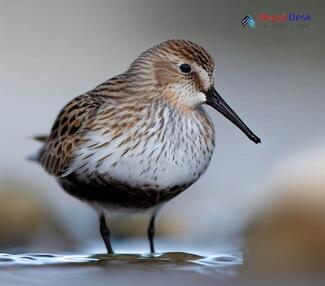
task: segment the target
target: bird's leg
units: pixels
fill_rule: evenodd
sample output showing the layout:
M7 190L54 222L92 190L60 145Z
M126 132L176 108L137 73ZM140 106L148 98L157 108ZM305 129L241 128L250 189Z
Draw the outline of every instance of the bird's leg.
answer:
M150 250L151 254L155 253L154 244L155 225L154 225L155 223L156 213L154 213L150 220L148 228L148 237L150 245Z
M108 254L113 254L114 252L111 245L110 240L110 232L108 227L106 223L106 220L104 214L100 214L99 218L100 222L100 231L101 235L106 247Z

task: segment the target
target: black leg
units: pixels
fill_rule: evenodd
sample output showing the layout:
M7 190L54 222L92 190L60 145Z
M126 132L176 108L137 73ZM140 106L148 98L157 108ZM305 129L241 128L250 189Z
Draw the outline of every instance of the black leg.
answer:
M100 232L103 240L107 249L107 251L109 254L113 254L114 252L111 245L110 240L110 232L108 227L107 226L105 216L102 214L101 213L99 217L100 223Z
M154 225L155 223L156 213L151 217L148 229L148 237L150 245L150 251L152 254L155 253L154 244L155 225Z

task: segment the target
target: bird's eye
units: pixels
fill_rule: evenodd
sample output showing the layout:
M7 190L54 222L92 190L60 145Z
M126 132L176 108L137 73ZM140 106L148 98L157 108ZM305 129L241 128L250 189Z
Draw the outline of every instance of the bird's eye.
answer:
M184 73L190 73L191 72L191 68L190 65L186 64L181 64L180 66L180 70Z

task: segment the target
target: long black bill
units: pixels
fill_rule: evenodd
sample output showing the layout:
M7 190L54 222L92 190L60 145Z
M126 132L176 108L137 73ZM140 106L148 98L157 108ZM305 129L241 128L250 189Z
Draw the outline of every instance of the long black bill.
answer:
M207 91L209 92L206 92L206 96L207 104L209 105L218 111L238 127L242 132L246 134L246 136L256 144L261 143L261 142L260 138L255 135L246 125L235 112L222 98L215 89L213 86L212 88Z

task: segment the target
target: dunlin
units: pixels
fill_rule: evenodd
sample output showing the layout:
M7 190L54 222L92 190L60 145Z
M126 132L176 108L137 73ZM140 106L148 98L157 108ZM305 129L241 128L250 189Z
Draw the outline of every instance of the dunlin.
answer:
M37 160L49 174L55 177L65 191L94 207L99 215L100 231L108 252L113 253L110 241L110 234L106 219L108 214L118 211L137 212L147 211L151 216L148 232L150 251L154 253L154 223L157 212L162 205L179 194L199 179L209 164L214 148L214 127L202 104L208 104L221 113L238 127L255 143L260 143L260 139L251 131L221 97L214 88L214 62L212 56L200 46L192 42L184 40L168 40L143 52L130 66L127 71L101 84L92 90L77 97L67 104L59 114L49 135L38 139L44 142L37 155Z

